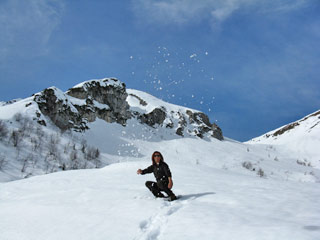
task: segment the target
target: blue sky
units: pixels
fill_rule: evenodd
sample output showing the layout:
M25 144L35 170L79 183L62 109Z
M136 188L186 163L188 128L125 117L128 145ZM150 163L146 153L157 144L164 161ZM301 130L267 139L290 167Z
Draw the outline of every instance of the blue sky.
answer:
M64 91L80 82L91 79L107 77L116 77L126 83L127 87L144 91L170 102L201 110L221 127L225 136L244 141L300 118L320 108L320 2L316 0L174 0L107 0L31 0L27 1L11 0L0 0L0 100L5 101L16 98L25 98L50 86L56 86Z

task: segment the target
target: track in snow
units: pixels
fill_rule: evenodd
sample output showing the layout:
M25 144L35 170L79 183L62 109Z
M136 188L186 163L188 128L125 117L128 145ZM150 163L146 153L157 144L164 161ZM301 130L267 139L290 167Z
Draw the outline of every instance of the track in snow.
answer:
M191 200L179 200L175 202L170 202L164 201L157 213L149 218L140 222L139 226L139 230L140 232L138 237L134 238L136 240L156 240L165 226L167 222L169 217L183 207L183 205L189 203L187 202Z
M139 235L133 239L136 240L157 240L161 233L165 227L169 217L178 211L193 200L199 197L204 196L210 194L216 194L213 192L206 192L208 193L193 194L181 196L178 200L170 202L162 199L156 199L160 201L163 200L163 203L156 214L147 219L140 222L139 227Z

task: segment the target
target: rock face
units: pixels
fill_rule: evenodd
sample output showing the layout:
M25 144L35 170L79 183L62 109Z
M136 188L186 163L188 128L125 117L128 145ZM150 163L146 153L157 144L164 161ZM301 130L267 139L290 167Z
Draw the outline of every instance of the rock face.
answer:
M223 141L223 135L221 129L215 124L211 124L207 115L201 112L187 108L167 103L155 98L152 96L140 91L129 89L129 94L127 99L132 110L132 115L136 117L140 122L154 128L162 128L167 129L172 132L173 130L178 135L183 137L190 136L196 136L201 138L212 137Z
M108 105L109 109L101 108L103 109L96 109L97 117L98 117L110 123L115 122L120 124L125 125L127 120L131 117L129 110L129 106L126 101L127 95L126 88L125 84L114 78L105 79L86 82L78 85L68 90L67 94L75 98L82 99L86 100L87 105L94 106L94 101L104 105Z
M127 95L124 84L115 79L103 79L101 80L92 80L76 86L70 89L65 93L54 87L43 90L41 93L35 95L34 101L38 103L40 111L51 119L54 124L62 130L66 130L72 128L78 131L88 130L87 123L95 121L97 117L111 123L116 122L125 126L127 119L131 118L131 114L129 110L129 106L126 101Z
M271 137L269 136L276 137L282 135L299 126L300 126L301 123L308 120L313 117L318 117L319 120L320 118L320 111L318 111L314 113L309 115L300 120L287 125L279 129L272 134L273 135L267 134L266 137ZM313 125L311 126L310 130L312 129L319 124L319 121L318 121Z
M159 125L163 124L163 123L166 118L166 114L165 109L161 108L155 108L153 111L147 114L138 115L138 119L142 122L140 123L146 124L150 126L153 126L157 124Z
M63 92L56 88L52 87L42 91L41 93L34 96L34 101L38 103L39 108L42 113L50 118L54 124L62 130L66 130L72 128L84 130L86 127L85 122L82 117L68 100L65 96ZM40 114L38 117L42 116Z
M63 131L70 129L77 131L84 131L88 129L87 123L95 121L98 118L110 123L114 122L126 126L128 119L135 119L141 123L149 126L153 128L162 128L181 136L197 136L201 138L208 136L221 140L223 139L222 130L215 124L211 124L207 115L201 112L182 108L172 108L172 104L166 103L149 95L146 97L138 91L132 93L133 89L128 95L125 84L114 78L107 78L105 79L88 81L77 85L70 89L65 93L54 87L46 89L34 96L34 101L37 103L42 114L50 118L53 123ZM149 103L150 99L154 102L153 105ZM38 114L39 122L41 114ZM46 123L41 119L43 125Z
M298 141L302 143L297 144L306 147L302 142L309 141L312 142L316 139L318 139L319 134L320 130L320 110L319 110L301 119L271 131L259 137L250 140L249 143L254 142L266 144L282 144L289 145L293 143L291 142ZM296 145L292 146L296 147Z

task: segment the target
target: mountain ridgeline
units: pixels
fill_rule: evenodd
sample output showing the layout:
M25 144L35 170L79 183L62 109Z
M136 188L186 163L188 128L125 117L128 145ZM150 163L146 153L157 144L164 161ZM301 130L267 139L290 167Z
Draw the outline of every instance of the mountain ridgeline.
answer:
M158 99L156 104L148 102L150 99L155 100L155 98L142 92L134 90L127 90L125 84L114 78L106 78L99 80L90 80L70 88L67 92L63 92L57 88L53 87L48 88L34 95L34 101L38 104L40 112L36 113L39 124L46 125L45 120L40 116L44 115L50 118L53 123L63 131L68 130L74 130L80 132L86 131L89 128L88 123L93 122L98 118L110 123L117 123L126 126L128 120L135 118L142 124L148 125L153 128L165 128L180 136L197 136L201 138L208 137L212 137L223 141L223 135L221 130L218 125L214 123L210 123L208 116L201 112L191 109L166 103Z
M125 157L143 157L142 148L135 146L135 141L154 142L169 140L190 139L216 143L223 139L222 130L215 124L211 124L207 115L199 111L165 102L144 92L126 88L125 84L114 78L85 81L71 88L65 92L55 87L50 87L25 99L19 99L8 102L0 102L0 182L4 182L44 174L74 169L81 169L98 168L106 166L117 161L115 156Z
M149 161L152 151L157 150L165 153L167 161L188 163L198 167L209 166L219 169L237 171L243 174L256 175L263 178L319 182L319 172L320 162L318 147L320 143L319 134L320 126L319 122L320 116L318 111L300 120L270 132L246 143L240 143L228 138L224 138L221 129L215 124L210 123L208 116L199 111L165 102L145 92L126 88L125 84L114 78L107 78L98 80L92 80L81 83L64 92L55 87L48 88L27 98L14 100L7 102L0 102L0 182L6 182L38 175L70 170L100 168L112 164L121 162L141 160Z

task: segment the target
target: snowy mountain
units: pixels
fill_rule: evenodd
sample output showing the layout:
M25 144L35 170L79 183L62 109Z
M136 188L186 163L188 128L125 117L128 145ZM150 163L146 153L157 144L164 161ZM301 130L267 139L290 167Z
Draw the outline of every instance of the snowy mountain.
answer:
M221 129L209 121L205 114L198 111L164 102L144 92L125 88L124 84L115 79L90 80L79 84L65 92L53 87L22 100L0 107L0 214L0 239L18 240L23 239L91 239L95 240L106 239L209 239L228 240L285 239L318 240L320 235L320 210L319 206L320 192L320 170L317 164L302 164L307 159L320 159L318 151L305 149L298 155L283 144L260 142L241 143L222 136ZM147 168L151 163L151 154L156 150L161 152L173 175L173 193L182 196L180 200L170 202L154 198L145 185L145 181L154 179L153 174L140 176L136 174L138 168ZM311 129L314 116L299 122L300 126L310 121L310 133L318 129L318 124ZM67 171L80 168L84 170ZM318 139L315 131L313 136ZM18 181L11 180L26 178Z
M320 168L320 153L319 149L320 143L320 110L319 110L297 121L291 123L269 132L259 137L255 138L247 143L260 144L265 144L274 145L286 150L292 152L292 155L295 155L299 163L305 165L311 165L315 167Z
M148 94L137 90L126 89L125 84L114 78L101 79L86 81L75 86L64 92L54 86L35 94L30 98L14 100L0 105L0 166L0 181L6 181L64 170L101 167L114 162L100 157L100 149L104 149L103 153L138 156L140 151L121 138L127 132L131 134L131 138L144 140L159 139L170 139L186 137L194 137L206 140L213 138L223 140L221 129L215 124L211 124L208 117L204 113L191 109L167 103ZM94 137L88 138L91 134Z
M128 120L135 119L142 124L148 125L153 128L164 128L169 129L168 133L173 131L180 136L185 136L185 135L202 137L214 137L220 140L224 139L221 130L216 124L211 124L208 117L204 113L191 109L166 103L143 92L134 90L126 90L125 84L114 78L107 78L99 80L91 80L77 85L70 89L65 93L54 87L46 89L40 93L35 94L34 100L38 105L41 113L50 118L54 124L64 131L70 129L76 130L80 132L88 129L88 123L93 122L98 118L110 123L114 122L126 126Z

